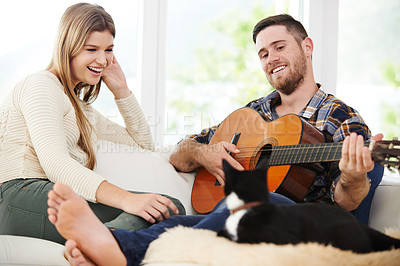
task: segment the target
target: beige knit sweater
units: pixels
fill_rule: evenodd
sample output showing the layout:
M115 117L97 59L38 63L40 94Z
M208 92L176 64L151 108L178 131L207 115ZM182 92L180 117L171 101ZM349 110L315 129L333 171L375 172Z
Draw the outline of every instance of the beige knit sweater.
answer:
M89 201L95 201L95 195L99 185L106 179L85 167L87 159L86 155L77 144L79 132L73 107L58 79L50 71L41 71L22 80L6 98L0 110L0 183L19 178L37 178L48 179L53 182L61 182L67 184L77 193ZM126 129L107 119L90 106L82 103L83 109L94 129L91 135L92 142L96 149L96 142L100 139L150 150L154 150L153 140L145 117L135 97L132 95L124 99L116 100L116 103L125 123Z

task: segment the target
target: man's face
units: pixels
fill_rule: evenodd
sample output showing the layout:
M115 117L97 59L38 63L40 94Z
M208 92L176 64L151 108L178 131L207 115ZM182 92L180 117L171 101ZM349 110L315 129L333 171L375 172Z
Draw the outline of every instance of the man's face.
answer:
M307 69L307 59L305 53L294 37L288 33L285 26L277 25L268 27L263 30L257 35L256 42L256 47L262 67L271 86L280 92L286 95L290 95L303 82Z

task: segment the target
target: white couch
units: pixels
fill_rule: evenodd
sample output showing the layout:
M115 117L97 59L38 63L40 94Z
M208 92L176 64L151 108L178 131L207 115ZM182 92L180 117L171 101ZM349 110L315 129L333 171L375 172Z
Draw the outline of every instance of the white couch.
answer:
M99 147L97 172L107 177L109 181L128 190L145 191L163 193L173 196L181 200L186 209L188 214L194 213L190 201L190 195L192 186L194 179L194 175L190 173L177 173L167 160L174 147L169 147L154 153L120 145L116 145L106 142L102 142ZM3 235L0 238L0 265L69 265L63 256L64 246L52 242L38 239ZM384 176L383 180L376 190L372 203L369 224L372 227L382 231L389 227L395 227L400 230L400 208L397 206L400 201L400 178L398 174L391 176Z

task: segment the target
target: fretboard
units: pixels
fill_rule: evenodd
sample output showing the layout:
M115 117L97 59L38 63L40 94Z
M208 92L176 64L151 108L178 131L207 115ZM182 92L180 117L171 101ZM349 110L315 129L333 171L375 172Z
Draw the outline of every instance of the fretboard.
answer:
M333 142L333 143L306 144L291 145L271 146L271 154L269 160L269 165L287 165L308 163L327 162L340 161L341 155L342 143L337 143ZM369 145L369 142L364 142L364 145Z

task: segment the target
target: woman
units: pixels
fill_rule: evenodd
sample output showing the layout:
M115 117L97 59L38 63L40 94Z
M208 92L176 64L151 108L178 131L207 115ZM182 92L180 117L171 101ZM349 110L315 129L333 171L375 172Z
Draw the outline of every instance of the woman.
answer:
M132 231L147 227L152 223L166 219L175 214L184 214L184 208L178 200L154 194L131 193L107 182L105 178L93 172L96 162L96 140L101 139L150 150L154 149L151 134L145 117L134 96L128 88L125 77L113 53L113 42L115 35L115 28L111 16L100 6L80 2L68 8L61 19L59 30L52 61L47 69L29 76L19 83L5 100L1 109L0 119L0 234L9 234L22 235L46 239L61 243L65 241L47 219L47 195L55 182L67 184L79 195L90 202L90 206L102 222L106 222L107 227L123 228ZM102 80L114 95L115 101L126 124L126 129L108 120L93 109L90 103L95 100L100 90Z

